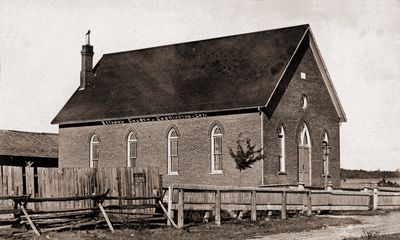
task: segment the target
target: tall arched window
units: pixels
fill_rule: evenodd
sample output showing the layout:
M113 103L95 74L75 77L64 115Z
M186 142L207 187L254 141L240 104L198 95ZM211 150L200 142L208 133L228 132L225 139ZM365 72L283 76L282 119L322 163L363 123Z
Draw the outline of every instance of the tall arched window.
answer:
M329 142L329 137L327 132L325 131L324 135L323 144L323 153L324 171L324 175L326 179L329 175L329 157L331 148Z
M168 174L175 175L173 174L178 174L178 136L175 130L172 127L168 134Z
M98 136L95 134L93 134L90 140L90 167L93 168L98 168L99 156L99 144L100 142Z
M127 146L127 167L134 167L136 166L137 152L137 139L136 135L132 132L128 135Z
M212 154L211 165L211 173L222 173L223 161L222 145L222 141L223 135L221 129L217 125L213 127L211 137L211 150Z
M286 165L285 160L285 132L283 126L281 125L278 131L278 141L279 145L278 149L279 153L279 171L280 173L284 173L286 171L285 166Z

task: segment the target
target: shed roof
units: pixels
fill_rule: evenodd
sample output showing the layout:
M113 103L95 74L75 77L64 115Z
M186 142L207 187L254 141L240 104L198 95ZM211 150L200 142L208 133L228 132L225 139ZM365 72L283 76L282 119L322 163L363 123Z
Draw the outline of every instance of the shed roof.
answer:
M0 130L0 155L5 156L16 156L33 157L54 158L58 158L58 134L48 133L42 133L26 132L6 130Z
M308 30L308 24L290 27L198 41L117 53L104 54L94 69L95 76L91 84L83 90L77 90L54 119L52 124L65 124L144 116L239 109L264 106L272 94L280 78L302 38Z

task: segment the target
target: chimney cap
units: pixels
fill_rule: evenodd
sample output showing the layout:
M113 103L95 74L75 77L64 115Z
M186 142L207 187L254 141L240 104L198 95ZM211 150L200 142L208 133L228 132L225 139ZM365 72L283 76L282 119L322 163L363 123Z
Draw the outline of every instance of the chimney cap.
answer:
M86 45L90 45L90 32L91 34L90 28L86 34L85 33L86 39Z

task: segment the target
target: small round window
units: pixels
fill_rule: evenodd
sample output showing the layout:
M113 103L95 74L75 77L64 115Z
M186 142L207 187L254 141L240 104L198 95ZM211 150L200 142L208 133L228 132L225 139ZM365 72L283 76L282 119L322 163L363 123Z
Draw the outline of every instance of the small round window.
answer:
M307 97L304 95L302 95L301 101L302 105L302 109L306 109L307 107L307 103L308 105L307 101Z

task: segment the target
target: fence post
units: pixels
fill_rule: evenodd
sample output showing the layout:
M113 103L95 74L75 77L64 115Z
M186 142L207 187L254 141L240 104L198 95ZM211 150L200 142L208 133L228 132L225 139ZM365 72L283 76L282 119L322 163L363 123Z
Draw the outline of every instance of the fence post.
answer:
M327 191L332 191L333 189L333 185L331 181L329 181L327 187Z
M221 225L221 193L219 189L218 188L216 193L215 200L215 221L216 225Z
M174 187L170 186L168 188L168 200L167 213L169 217L169 218L173 219L174 218L173 209L172 211L173 195L173 188ZM167 226L170 226L171 224L171 223L168 219L167 221Z
M374 188L376 189L373 189L373 210L377 210L378 208L378 189Z
M256 192L254 189L251 193L251 221L253 221L253 222L257 221L257 217L256 200Z
M282 193L282 197L281 202L282 200L281 209L281 218L282 220L286 220L287 218L286 212L287 206L286 207L287 201L287 194L285 190Z
M162 174L158 174L159 179L159 183L157 184L159 184L158 189L158 196L162 196L163 194L162 185L163 187L163 181L162 176L163 176ZM162 198L161 201L163 200Z
M368 193L369 200L368 209L369 210L373 210L374 202L374 196L373 191L370 192L368 191L365 192Z
M25 208L26 205L31 196L30 194L29 196L27 196L24 200L24 201L19 203L20 205L20 207L23 212L23 213L25 216L29 224L37 236L39 236L41 235L40 232L39 232L34 224L31 219ZM17 203L16 201L16 205L18 205Z
M178 228L182 228L184 225L184 190L182 189L179 190L178 207Z
M311 191L308 191L307 194L307 216L311 216L312 214L312 208L311 195Z

